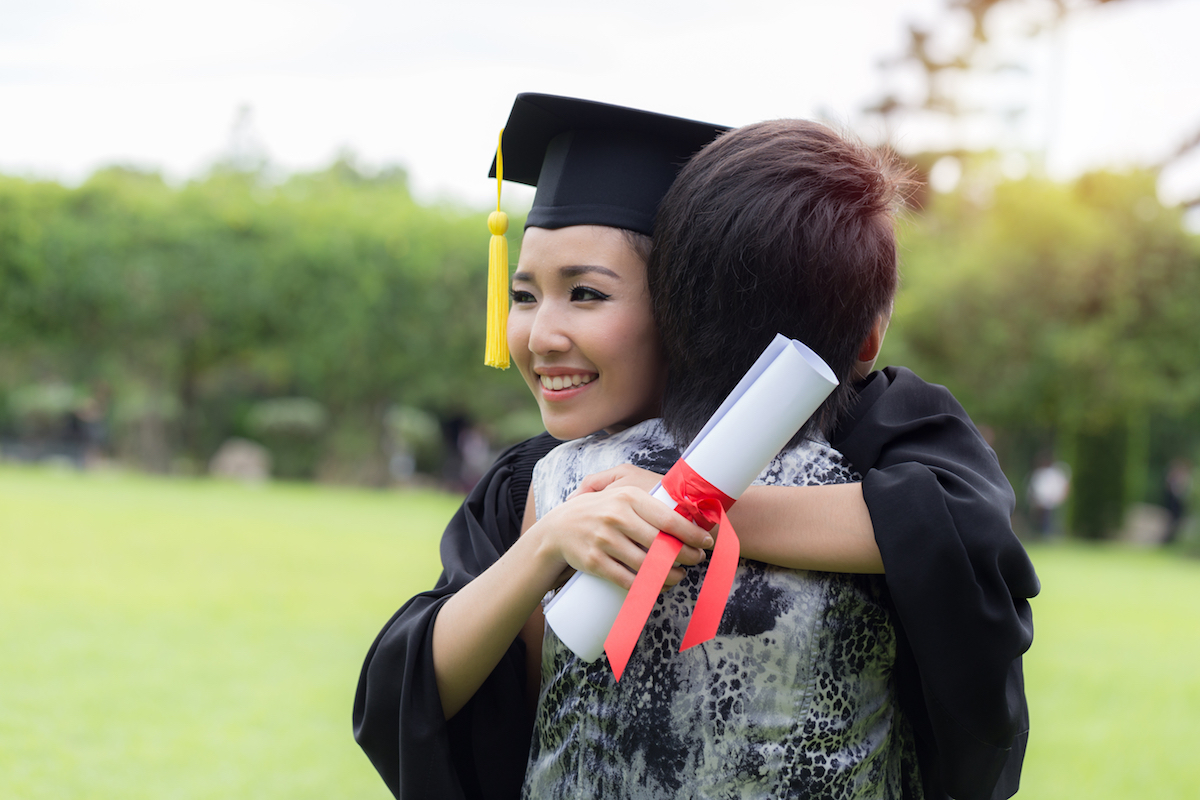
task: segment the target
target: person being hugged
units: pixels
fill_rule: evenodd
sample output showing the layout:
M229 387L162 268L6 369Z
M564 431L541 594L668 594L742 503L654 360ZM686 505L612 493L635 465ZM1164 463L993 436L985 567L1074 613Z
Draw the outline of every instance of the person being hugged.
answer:
M624 390L624 425L562 444L535 467L533 489L539 526L589 494L572 497L586 476L627 463L660 473L670 466L777 333L803 341L825 360L841 384L756 481L776 488L851 483L859 476L827 440L843 410L849 406L859 362L875 359L886 326L897 281L894 217L905 181L886 159L811 122L781 121L734 130L705 147L682 170L660 206L648 269L634 274L654 299L654 349L627 349L623 368L634 381ZM744 558L740 563L717 636L680 654L689 611L695 604L705 572L703 563L661 597L619 682L604 661L585 664L546 630L541 695L524 797L918 797L921 791L914 736L897 700L898 637L883 576L789 568ZM515 274L510 339L526 380L555 364L582 360L586 314L573 324L548 322L553 309L526 287L540 283L535 272ZM541 402L561 419L592 407L574 393L560 400L543 388ZM602 305L621 292L621 284L591 284L591 302ZM790 517L771 520L781 539L799 540Z

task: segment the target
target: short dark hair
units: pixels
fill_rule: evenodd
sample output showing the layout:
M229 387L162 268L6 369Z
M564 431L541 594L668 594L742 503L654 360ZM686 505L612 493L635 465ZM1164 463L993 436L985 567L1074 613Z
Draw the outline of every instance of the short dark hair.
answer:
M906 172L887 154L847 138L818 123L799 120L777 120L750 125L720 136L688 161L659 207L647 273L656 320L670 367L662 411L668 430L682 445L692 438L777 332L806 343L830 365L842 384L794 440L818 432L827 437L854 397L851 381L859 350L878 317L890 310L898 280L894 219L909 183Z

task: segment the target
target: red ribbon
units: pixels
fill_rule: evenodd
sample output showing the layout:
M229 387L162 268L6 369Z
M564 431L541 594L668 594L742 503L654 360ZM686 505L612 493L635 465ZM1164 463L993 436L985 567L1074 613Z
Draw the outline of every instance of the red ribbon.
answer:
M709 640L715 636L730 592L740 553L740 543L726 513L735 501L707 481L681 459L664 477L661 485L677 503L675 511L702 527L719 526L715 547L709 561L709 566L681 646L680 651ZM616 679L620 679L683 543L673 536L660 532L650 548L605 642L605 650Z

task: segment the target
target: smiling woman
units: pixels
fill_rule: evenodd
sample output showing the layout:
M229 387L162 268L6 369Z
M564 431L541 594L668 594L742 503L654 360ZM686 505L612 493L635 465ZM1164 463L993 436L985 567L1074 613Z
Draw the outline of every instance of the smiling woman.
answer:
M656 415L665 382L665 365L653 317L644 261L618 229L595 225L578 225L557 229L529 228L525 233L518 268L512 279L512 304L508 330L511 355L537 401L548 432L559 439L574 439L601 430L611 433Z
M547 434L512 448L498 460L459 519L482 538L462 550L451 536L443 542L445 572L437 588L412 599L385 628L367 656L355 703L355 736L397 797L514 797L520 794L540 679L543 596L578 568L627 587L660 529L684 541L679 563L699 564L713 537L640 489L624 487L579 498L574 518L551 511L535 524L527 500L534 463L559 442ZM510 351L540 408L548 433L565 439L624 428L656 414L666 375L646 280L647 246L659 202L687 158L725 129L719 126L572 98L525 94L518 96L504 133L503 178L538 187L513 281L508 330ZM615 515L603 510L617 494L629 500ZM677 585L685 573L677 566L667 582ZM586 524L603 516L604 525Z

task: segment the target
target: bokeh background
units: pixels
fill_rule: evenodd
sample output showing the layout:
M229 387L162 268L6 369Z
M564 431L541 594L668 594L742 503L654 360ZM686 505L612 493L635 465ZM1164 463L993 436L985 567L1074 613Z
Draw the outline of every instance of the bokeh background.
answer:
M1200 532L1189 513L1200 434L1200 60L1200 4L1186 0L880 0L574 4L560 2L189 2L0 0L0 551L0 797L378 796L383 788L349 738L349 704L359 663L374 633L401 601L437 577L436 538L458 499L501 448L542 429L520 377L481 366L488 210L497 202L486 172L514 94L526 90L578 96L733 125L786 115L821 119L903 156L924 181L901 225L903 284L881 362L906 365L955 392L995 448L1019 498L1013 525L1027 542L1047 588L1035 605L1039 636L1028 662L1035 730L1023 796L1195 797L1200 777L1182 743L1199 740ZM518 228L533 192L506 185L503 202Z

